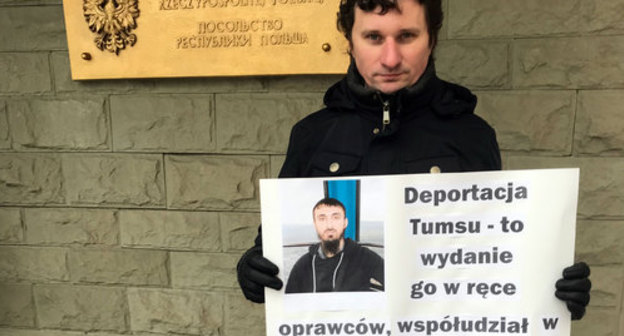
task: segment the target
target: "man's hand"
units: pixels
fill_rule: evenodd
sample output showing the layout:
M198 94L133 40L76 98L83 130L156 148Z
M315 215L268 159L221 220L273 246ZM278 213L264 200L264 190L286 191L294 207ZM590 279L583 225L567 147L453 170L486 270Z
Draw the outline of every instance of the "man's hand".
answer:
M247 299L257 303L264 303L265 299L264 291L264 287L269 287L278 290L282 288L283 282L276 276L279 271L278 267L262 255L262 246L254 246L245 253L238 262L237 271L238 281L244 294Z
M585 308L590 300L591 281L589 280L590 270L589 266L583 262L579 262L563 270L563 278L557 281L555 286L556 286L555 296L560 299L566 302L568 310L572 313L572 320L578 320L582 318L585 313Z

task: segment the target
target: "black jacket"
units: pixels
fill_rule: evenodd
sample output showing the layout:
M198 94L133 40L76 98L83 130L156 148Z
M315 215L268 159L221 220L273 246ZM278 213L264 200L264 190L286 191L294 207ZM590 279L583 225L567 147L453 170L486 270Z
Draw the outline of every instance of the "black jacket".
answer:
M285 292L290 293L330 292L335 291L360 291L383 290L384 276L384 266L383 259L377 254L369 249L358 244L347 238L343 250L331 258L322 259L319 254L320 243L310 246L309 251L296 262L289 276Z
M297 177L426 173L435 165L443 172L497 170L501 168L500 154L494 131L487 123L473 113L477 98L466 88L440 80L436 77L432 59L429 65L417 83L411 87L403 89L392 95L383 95L364 87L364 81L353 65L349 70L347 76L328 90L324 98L325 108L308 116L296 124L292 130L286 158L279 177ZM384 125L382 119L384 104L389 106L390 124Z
M477 99L467 88L441 80L436 76L434 62L431 58L424 73L414 85L400 90L392 95L385 95L367 88L362 77L352 63L345 77L328 89L324 98L325 108L309 115L294 125L292 131L285 161L278 177L306 177L427 173L431 171L451 172L501 170L500 154L494 130L482 119L473 113ZM384 103L389 107L389 123L384 126L383 119ZM260 230L254 245L262 246Z

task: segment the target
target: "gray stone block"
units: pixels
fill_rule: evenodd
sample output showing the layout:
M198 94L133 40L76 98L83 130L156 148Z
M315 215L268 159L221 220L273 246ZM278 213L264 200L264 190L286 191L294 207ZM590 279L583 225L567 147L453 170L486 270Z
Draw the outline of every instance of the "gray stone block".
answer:
M0 284L0 307L0 325L16 327L35 327L35 314L33 302L31 285L13 284Z
M539 0L527 0L519 2L510 2L503 5L497 0L450 0L450 9L446 22L449 26L449 34L453 37L474 37L472 38L503 36L537 36L588 33L611 34L624 32L624 0L603 1L571 0L551 0L546 4Z
M266 78L267 87L270 92L324 92L332 85L340 80L345 75L291 75L289 76L275 76ZM345 67L345 74L347 70Z
M54 248L9 247L0 247L0 280L11 281L68 281L69 277L66 260L67 253L66 249Z
M105 245L114 246L119 244L119 226L116 212L111 210L68 209L47 208L28 208L24 210L24 220L27 233L25 241L30 245L66 245L70 244L89 245Z
M122 207L133 207L137 206L150 207L164 207L164 180L161 157L160 155L128 155L118 154L82 155L65 154L63 158L63 171L67 193L67 199L70 204L95 206L112 205Z
M584 261L592 265L608 265L619 264L624 258L624 221L620 220L608 221L594 221L582 220L577 223L576 246L576 255L578 260Z
M8 119L5 101L0 100L0 150L7 150L11 148L11 141L9 131Z
M199 212L159 211L147 211L129 210L119 212L119 218L121 234L121 241L123 246L145 248L163 248L177 250L203 250L216 252L221 250L221 244L219 224L219 217L217 213Z
M129 94L130 93L180 93L184 94L193 93L198 93L202 94L211 93L234 92L252 92L265 91L261 77L242 77L238 78L228 77L198 78L170 78L148 79L126 79L104 80L90 80L72 81L71 76L69 58L67 52L53 52L51 56L51 63L54 70L55 87L58 92L95 92L100 93L104 92Z
M105 150L110 148L108 133L108 116L104 107L104 102L103 98L81 99L30 99L11 101L8 106L9 110L8 114L14 149L19 150Z
M150 91L154 89L155 84L153 79L126 79L104 80L86 80L76 81L72 80L71 75L69 56L67 52L52 52L50 58L51 65L54 75L55 89L57 93L77 92L82 94L86 92L91 93L133 93L141 91Z
M203 291L152 289L129 288L128 293L130 312L131 329L134 333L143 331L143 332L214 336L221 335L220 331L223 326L223 297L219 294L210 293Z
M497 139L502 150L518 151L549 152L554 154L569 155L572 149L572 135L574 127L574 114L576 102L576 96L574 91L491 91L489 92L477 92L478 102L476 113L490 123L497 132Z
M257 182L259 178L267 177L268 161L265 157L221 156L186 156L172 155L166 157L167 185L167 200L169 208L206 209L258 209L258 199Z
M582 218L613 217L624 217L624 196L622 192L624 188L624 160L607 158L546 158L523 156L509 156L506 161L505 169L527 169L550 168L561 168L580 167L580 181L578 213Z
M529 87L554 88L607 88L624 86L624 36L606 36L602 37L586 37L514 40L513 52L513 86L525 88Z
M495 41L443 41L437 46L435 54L436 63L436 69L439 77L448 81L461 84L471 88L497 88L508 87L510 82L510 76L508 64L508 43Z
M591 307L586 311L586 315L579 321L572 322L571 331L571 336L619 336L623 334L617 330L622 331L621 327L618 327L620 317L617 310L610 308L605 308Z
M322 100L322 94L292 94L251 94L217 95L216 105L217 117L217 138L218 148L223 151L265 152L282 153L286 151L291 128L295 122L307 115L321 108Z
M52 50L67 49L65 32L63 21L63 10L61 6L17 6L13 7L5 7L0 12L0 29L3 33L0 36L0 51L17 51Z
M225 251L243 251L253 246L255 238L258 232L258 228L261 222L260 215L259 213L220 213L221 230L225 247Z
M259 92L266 91L263 77L215 77L193 78L167 78L159 79L154 81L154 87L151 93L198 93L202 94L211 93L251 92Z
M590 310L594 307L609 307L617 310L622 299L624 279L624 268L620 265L611 265L609 266L592 266L590 278L592 282L591 298L590 303Z
M270 158L270 178L277 178L285 160L285 155L271 155Z
M0 204L61 204L65 202L62 172L61 167L61 161L57 156L40 154L8 154L0 153Z
M0 6L11 5L31 6L34 5L62 5L62 0L0 0Z
M442 0L443 21L443 24L439 33L438 39L441 40L447 40L448 38L448 22L449 4L449 0Z
M624 111L624 91L620 90L607 90L605 91L580 91L575 130L575 152L582 154L617 155L621 157L624 153L624 121L621 117Z
M38 285L34 287L35 303L37 307L37 318L39 327L58 329L81 330L87 331L94 330L127 331L128 307L124 288L59 285Z
M41 330L33 329L6 329L0 328L0 336L127 336L128 334L117 333L107 332L91 331L87 332L79 331L59 330L51 329L39 329ZM156 336L153 334L133 334L139 336Z
M214 115L212 109L212 95L188 95L140 96L134 95L132 96L111 96L111 116L113 123L113 140L116 151L146 151L169 152L208 152L214 150L215 145L214 136Z
M48 60L48 55L45 53L0 53L0 78L6 79L0 81L0 93L15 94L23 94L34 93L32 94L46 93L51 91L50 71Z
M90 333L86 334L83 332L61 330L45 329L41 330L35 329L20 329L4 328L0 328L0 336L88 336L95 336L101 333ZM113 336L112 334L108 334L108 336ZM116 336L121 336L119 335L113 335ZM100 335L104 336L104 334Z
M259 305L247 300L240 294L227 294L225 300L225 330L228 336L266 335L265 328L265 317L263 305Z
M238 289L238 285L236 277L236 265L240 255L217 253L172 252L170 256L172 283L173 288L199 288L203 289L226 288Z
M68 261L72 282L118 284L160 286L167 286L169 282L167 268L167 253L163 251L133 250L128 249L74 249L70 251Z
M18 244L24 242L24 231L22 225L22 218L21 214L20 209L14 208L0 208L0 244Z

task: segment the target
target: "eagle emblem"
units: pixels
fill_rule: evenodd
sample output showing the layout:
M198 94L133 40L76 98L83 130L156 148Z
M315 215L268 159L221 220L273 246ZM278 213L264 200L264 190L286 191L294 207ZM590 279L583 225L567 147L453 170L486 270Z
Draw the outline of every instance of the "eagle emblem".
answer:
M136 35L129 32L137 26L135 19L139 16L137 0L83 0L83 9L85 18L89 26L90 30L97 34L94 40L97 47L101 50L106 50L117 55L128 45L133 46L136 42Z

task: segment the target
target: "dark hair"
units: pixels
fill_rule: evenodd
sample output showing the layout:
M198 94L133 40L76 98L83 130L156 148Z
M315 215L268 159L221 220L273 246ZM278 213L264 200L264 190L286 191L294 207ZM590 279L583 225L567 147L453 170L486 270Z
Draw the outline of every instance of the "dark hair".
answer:
M342 208L343 211L346 217L346 209L342 202L334 198L327 197L318 201L313 208L312 213L313 211L313 218L314 216L314 212L317 208L321 206L321 205L338 207Z
M373 11L378 7L382 8L380 14L384 14L393 9L398 10L398 0L341 0L337 17L337 24L338 30L342 32L348 41L351 42L351 34L354 22L356 4L362 11L369 12ZM429 37L429 46L434 49L438 40L438 34L442 26L443 16L441 0L411 0L416 1L424 7L425 11L425 16Z

